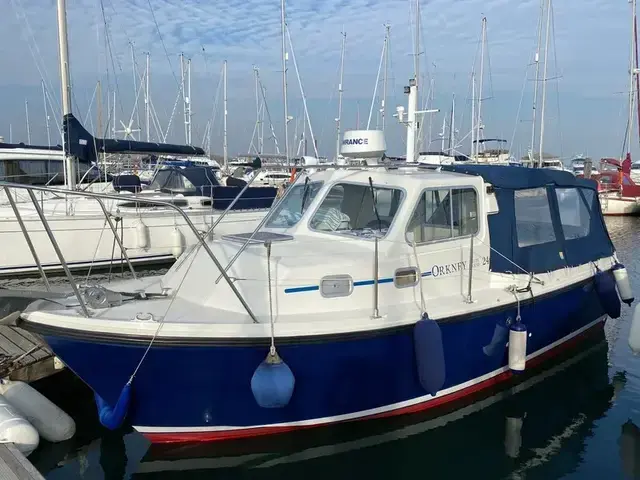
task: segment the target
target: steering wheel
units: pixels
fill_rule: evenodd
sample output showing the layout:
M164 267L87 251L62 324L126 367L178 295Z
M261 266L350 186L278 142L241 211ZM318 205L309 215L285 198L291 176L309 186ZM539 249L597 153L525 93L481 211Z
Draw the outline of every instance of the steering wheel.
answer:
M388 221L381 219L379 223L377 219L371 221L367 224L365 228L374 229L374 230L380 228L388 228L390 227L390 223Z

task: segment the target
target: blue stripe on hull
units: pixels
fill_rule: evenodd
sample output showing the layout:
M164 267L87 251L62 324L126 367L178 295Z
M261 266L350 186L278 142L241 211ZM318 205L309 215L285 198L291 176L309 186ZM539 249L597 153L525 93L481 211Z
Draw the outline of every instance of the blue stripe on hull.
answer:
M262 409L255 403L250 387L250 378L267 353L267 344L261 346L153 346L139 371L133 385L133 401L129 419L133 425L160 427L198 427L231 426L246 427L309 420L359 412L421 397L426 394L419 384L415 365L412 328L362 338L279 345L277 350L293 371L296 381L294 395L289 405L281 409ZM461 321L441 323L446 365L445 389L472 380L506 365L507 359L504 343L496 347L493 356L487 353L497 325L503 325L507 317L515 318L514 309L470 317ZM47 342L69 367L106 400L114 403L143 354L146 346L98 343L59 336L46 336ZM522 320L530 331L527 353L531 354L569 335L605 315L590 282L522 306Z

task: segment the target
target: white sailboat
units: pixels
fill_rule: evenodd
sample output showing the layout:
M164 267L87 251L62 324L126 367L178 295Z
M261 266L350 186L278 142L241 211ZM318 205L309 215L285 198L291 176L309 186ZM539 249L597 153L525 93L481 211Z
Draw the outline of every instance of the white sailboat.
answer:
M180 169L162 170L149 188L138 197L123 191L122 201L108 200L101 204L94 199L74 195L78 159L97 156L99 152L116 150L121 152L136 151L147 153L205 153L199 148L121 140L108 140L93 138L71 113L68 50L65 0L57 0L60 65L65 141L64 160L66 189L59 189L52 198L31 198L32 202L16 203L6 182L1 182L11 204L0 207L0 276L38 273L38 266L24 237L24 229L29 233L43 269L51 271L61 271L62 266L41 220L41 214L49 220L51 231L71 268L107 266L128 256L132 263L170 262L197 239L185 226L184 220L178 217L172 209L156 205L148 200L164 201L185 209L192 223L201 231L210 233L212 226L216 225L215 234L232 234L257 224L263 217L277 192L272 188L254 189L249 193L238 187L225 187L220 185L212 168L204 166ZM231 211L218 223L217 218L232 203L238 210ZM233 200L241 191L246 194L241 199ZM119 237L115 238L110 223L114 225ZM117 243L123 244L121 249L116 248Z

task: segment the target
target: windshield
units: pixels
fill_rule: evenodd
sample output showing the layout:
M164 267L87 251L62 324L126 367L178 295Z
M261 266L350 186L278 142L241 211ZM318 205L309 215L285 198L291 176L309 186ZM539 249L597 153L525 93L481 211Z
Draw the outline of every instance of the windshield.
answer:
M399 208L403 195L402 190L359 184L341 183L333 186L326 196L310 221L309 225L311 229L323 232L333 232L361 237L371 237L375 235L386 234Z
M266 228L287 228L296 225L315 197L322 186L323 182L308 182L293 186L284 199L276 208L271 219L266 224ZM303 197L304 199L304 209L303 206Z

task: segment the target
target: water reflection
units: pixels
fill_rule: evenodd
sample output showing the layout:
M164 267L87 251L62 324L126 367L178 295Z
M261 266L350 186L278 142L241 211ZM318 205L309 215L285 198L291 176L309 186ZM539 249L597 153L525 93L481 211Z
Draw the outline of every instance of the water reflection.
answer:
M525 381L437 418L409 416L372 424L354 423L335 428L278 437L199 445L152 445L138 466L132 478L175 478L172 474L180 473L180 478L211 478L212 471L224 478L344 478L348 477L399 478L427 475L431 478L557 478L574 470L581 461L586 438L591 435L594 422L610 408L615 392L624 387L624 375L616 375L611 382L608 377L607 348L602 331L586 348L575 353L551 369L541 372L531 372ZM639 438L635 428L633 439Z

